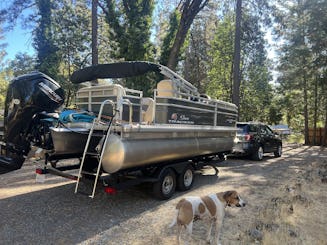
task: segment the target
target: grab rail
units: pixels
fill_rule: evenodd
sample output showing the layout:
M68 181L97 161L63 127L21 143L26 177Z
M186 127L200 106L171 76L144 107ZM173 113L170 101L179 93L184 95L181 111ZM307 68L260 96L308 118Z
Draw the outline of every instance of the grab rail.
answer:
M98 116L98 121L102 120L101 119L102 114L104 106L107 104L111 104L112 106L112 111L113 109L112 113L112 117L114 115L115 111L115 104L112 100L106 99L108 100L104 100L101 104Z

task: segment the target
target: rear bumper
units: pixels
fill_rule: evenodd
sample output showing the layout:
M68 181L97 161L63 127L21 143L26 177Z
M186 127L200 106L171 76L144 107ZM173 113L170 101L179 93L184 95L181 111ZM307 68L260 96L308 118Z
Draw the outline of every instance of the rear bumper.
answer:
M232 150L232 154L238 155L236 154L243 155L251 154L252 150L252 148L253 148L251 143L247 142L237 142L239 143L235 143Z

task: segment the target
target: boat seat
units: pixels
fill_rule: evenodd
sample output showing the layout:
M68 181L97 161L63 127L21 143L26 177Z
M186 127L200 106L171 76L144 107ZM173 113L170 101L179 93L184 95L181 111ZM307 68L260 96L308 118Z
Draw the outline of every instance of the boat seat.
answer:
M157 91L158 97L176 97L176 90L175 85L172 80L161 80L157 85Z
M154 105L155 103L153 99L148 97L144 97L143 99L142 97L142 122L149 124L153 123L154 119L155 111L155 107Z

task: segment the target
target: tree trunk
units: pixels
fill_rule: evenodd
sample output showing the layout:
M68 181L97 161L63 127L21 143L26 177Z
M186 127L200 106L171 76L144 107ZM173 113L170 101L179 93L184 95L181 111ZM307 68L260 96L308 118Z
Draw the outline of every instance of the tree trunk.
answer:
M98 29L97 16L97 12L98 0L92 0L92 65L97 65L98 63L98 48L97 41Z
M307 80L306 76L305 69L303 69L303 84L304 102L304 125L305 141L305 145L308 145L310 143L309 140L309 130L308 113L308 99L307 84Z
M305 54L302 54L302 70L303 88L303 92L304 106L303 110L304 122L304 134L305 140L304 144L306 145L310 144L309 135L309 124L308 105L308 93L307 89L308 84L307 77L307 71L306 66L307 68L307 62ZM301 42L304 47L305 45L305 29L303 25L302 26L302 38ZM300 16L303 16L303 14L301 11Z
M235 31L234 48L234 52L233 73L233 86L232 97L232 101L238 108L240 104L240 82L241 84L240 77L240 55L241 49L240 45L241 39L241 29L242 9L242 0L237 0L236 7L236 16Z
M98 63L98 45L97 41L98 31L97 12L98 0L92 0L92 45L91 43L92 49L92 65L97 65ZM97 84L98 82L99 81L96 80L92 81L92 84Z
M180 51L181 48L184 43L186 36L191 25L192 24L195 17L198 13L199 11L203 9L208 2L210 0L186 0L182 3L181 10L182 8L182 13L180 21L174 42L170 52L168 60L167 65L170 69L175 70L178 62L178 58Z
M325 119L324 132L322 145L325 146L327 146L327 98L326 89L324 89L325 86L323 86L323 90L325 94Z
M190 27L190 23L188 26L188 23L185 23L185 20L181 19L180 25L179 25L173 45L170 52L168 60L167 65L170 69L175 70L176 66L177 66L178 56L181 48L184 42L188 31Z
M317 129L317 118L318 102L318 79L316 78L314 89L314 124L313 141L313 145L321 144L321 142L317 142L316 140L317 132L316 133Z

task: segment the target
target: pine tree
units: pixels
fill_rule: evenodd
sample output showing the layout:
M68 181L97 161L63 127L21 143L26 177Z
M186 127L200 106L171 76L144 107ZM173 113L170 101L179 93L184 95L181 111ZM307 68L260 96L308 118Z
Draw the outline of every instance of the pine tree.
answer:
M303 100L299 102L299 97L290 97L292 99L288 105L290 111L299 111L303 115L291 115L292 121L301 121L297 124L300 129L304 129L305 143L309 145L309 128L310 126L315 128L318 122L323 122L325 113L318 113L318 111L326 112L325 103L318 103L318 101L326 101L326 95L324 92L324 83L326 83L326 54L325 56L326 45L321 38L326 35L326 17L322 12L326 5L325 1L318 1L298 0L291 3L287 2L279 9L275 12L276 18L279 22L277 33L282 37L284 41L280 51L279 79L280 89L286 96L298 90L298 96Z
M257 14L252 12L249 6L244 5L241 29L241 48L240 73L241 79L239 100L240 98L239 113L240 120L246 121L251 120L269 121L269 105L272 99L272 88L269 82L272 78L269 72L268 65L267 54L265 50L265 45L264 34L260 27L261 20ZM235 13L231 11L223 11L222 20L218 22L215 35L210 52L211 63L209 63L207 93L213 97L232 102L233 80L234 52L235 18Z
M53 14L52 14L54 7L52 0L37 0L36 3L38 10L37 14L39 18L36 23L35 31L35 35L33 39L33 45L37 53L37 67L39 70L56 79L59 73L60 59L58 52L59 50L55 43L54 39L53 20Z
M152 14L154 7L154 0L141 0L137 1L131 0L127 0L115 1L107 0L105 5L101 4L100 5L106 16L107 21L109 25L110 39L114 41L118 48L119 49L112 52L112 56L118 59L126 61L144 60L149 61L153 60L153 47L150 41L150 33ZM126 79L125 84L127 87L144 91L146 95L151 95L154 84L145 76L141 76L138 78Z

